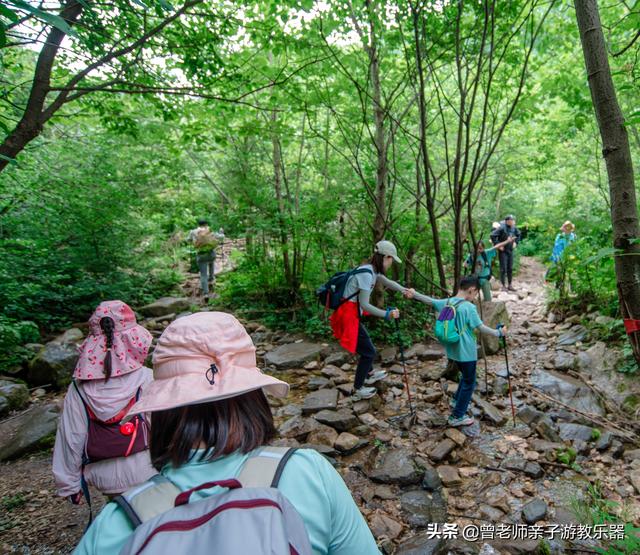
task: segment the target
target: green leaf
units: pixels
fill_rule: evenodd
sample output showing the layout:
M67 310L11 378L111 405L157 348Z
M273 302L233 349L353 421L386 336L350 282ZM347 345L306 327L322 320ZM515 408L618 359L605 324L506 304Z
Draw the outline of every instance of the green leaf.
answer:
M166 0L157 0L157 1L164 10L169 11L173 11L174 9L173 5L169 2Z
M5 32L6 27L1 21L0 23L0 48L4 47L6 44L6 30Z
M17 165L18 165L18 163L16 159L0 154L0 159L7 161L12 164Z
M13 22L15 22L19 20L19 15L5 6L1 4L0 5L0 15L7 18L8 19Z
M612 247L601 248L594 256L588 258L585 262L585 264L590 264L598 261L604 258L610 257L620 253L620 250Z
M33 14L39 19L53 26L69 36L77 36L75 32L65 20L58 15L52 14L32 6L23 0L8 0L9 3L23 10Z

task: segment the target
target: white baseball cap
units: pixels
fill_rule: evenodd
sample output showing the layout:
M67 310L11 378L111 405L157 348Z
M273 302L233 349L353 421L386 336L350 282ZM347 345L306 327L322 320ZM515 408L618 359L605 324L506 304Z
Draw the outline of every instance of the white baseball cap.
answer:
M375 248L375 252L384 255L390 256L398 263L402 263L401 259L397 255L397 250L395 246L391 241L381 240L376 244Z

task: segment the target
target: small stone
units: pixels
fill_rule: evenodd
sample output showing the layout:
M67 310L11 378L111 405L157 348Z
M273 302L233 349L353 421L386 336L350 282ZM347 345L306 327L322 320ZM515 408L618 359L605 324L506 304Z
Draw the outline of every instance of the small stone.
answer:
M312 391L325 388L329 386L331 382L327 378L319 376L313 376L307 383L308 389Z
M462 480L459 475L456 467L448 465L442 465L436 468L442 482L445 487L452 487L461 484Z
M438 473L434 467L427 466L423 477L422 484L423 489L429 491L433 491L438 490L442 488L442 482Z
M393 519L388 515L380 511L375 513L369 521L369 525L372 533L377 539L385 537L393 540L397 538L402 532L403 527L402 524Z
M374 497L376 497L384 500L388 500L397 499L397 494L392 490L390 486L386 485L377 485L374 489Z
M307 442L313 444L318 444L322 445L333 446L339 436L338 432L333 428L329 426L318 424L317 428L310 432L306 439Z
M631 484L632 484L638 494L640 494L640 470L636 470L631 472L629 476Z
M313 370L318 368L320 366L319 365L318 361L314 360L313 360L304 365L304 369L309 370Z
M547 503L543 499L537 498L524 505L522 512L522 518L527 524L532 525L546 517L547 511Z
M637 449L633 450L628 450L624 451L623 456L623 457L626 462L630 462L636 460L640 460L640 449Z
M357 417L348 409L340 409L336 411L328 410L323 410L316 413L313 417L320 423L325 424L334 428L340 432L346 432L358 425L359 421Z
M562 440L575 440L590 441L593 433L593 428L579 424L567 423L559 423L559 434Z
M611 445L613 438L612 433L608 431L604 431L600 436L596 442L595 448L599 451L604 451L608 449Z
M439 462L445 459L451 452L455 448L456 444L451 439L447 438L439 442L428 454L429 458L435 462Z
M445 431L445 435L452 440L459 446L463 446L466 440L466 436L456 428L449 428Z
M404 449L390 449L384 452L379 453L369 474L370 479L382 483L397 483L401 485L408 485L418 483L422 476L416 467L413 462L412 453Z
M406 519L409 525L413 527L424 527L433 522L442 522L446 517L446 503L440 492L429 493L423 490L414 490L402 494L400 498L401 507L407 515Z
M354 452L358 449L368 444L368 440L363 440L356 436L347 432L344 432L339 435L335 441L334 446L338 451L346 455Z
M333 409L337 408L338 394L337 389L322 389L317 391L312 392L305 397L302 407L302 412L306 415L323 410Z
M486 504L481 504L479 509L481 516L489 521L494 522L498 522L502 520L505 514L504 512L499 509Z

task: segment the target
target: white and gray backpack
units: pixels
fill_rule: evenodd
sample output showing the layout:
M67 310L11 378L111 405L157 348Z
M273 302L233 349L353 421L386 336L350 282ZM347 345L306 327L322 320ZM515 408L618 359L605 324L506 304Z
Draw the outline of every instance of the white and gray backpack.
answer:
M295 449L272 447L263 447L248 458L237 478L205 483L183 492L164 476L160 475L114 499L127 515L135 527L135 531L120 551L121 555L166 555L215 553L221 555L259 554L280 555L311 555L312 551L304 522L294 507L276 488L285 465ZM192 492L217 487L228 488L227 492L189 502Z

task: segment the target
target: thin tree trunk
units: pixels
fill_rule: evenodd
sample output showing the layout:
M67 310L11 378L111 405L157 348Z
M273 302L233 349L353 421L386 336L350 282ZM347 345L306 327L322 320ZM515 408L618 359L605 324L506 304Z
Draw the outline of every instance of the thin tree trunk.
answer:
M635 244L640 234L632 163L628 135L624 123L624 118L618 103L608 61L608 56L596 0L575 0L576 16L581 39L589 85L596 116L602 139L604 157L608 175L614 247L622 252L615 257L615 267L620 305L623 318L640 319L640 245ZM638 331L628 335L637 361L640 365L640 339Z

